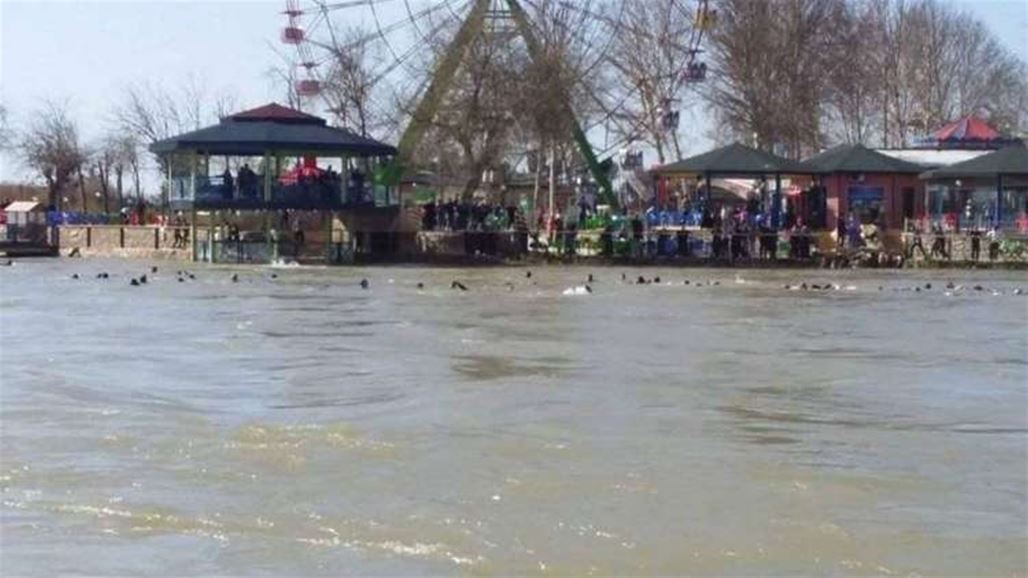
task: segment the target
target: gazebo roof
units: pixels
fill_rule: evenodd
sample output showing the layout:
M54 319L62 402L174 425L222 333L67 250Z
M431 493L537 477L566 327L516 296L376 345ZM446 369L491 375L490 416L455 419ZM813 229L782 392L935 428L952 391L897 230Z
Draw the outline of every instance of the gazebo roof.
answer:
M222 119L221 123L157 142L150 146L151 151L159 154L180 151L192 151L220 155L247 155L258 156L270 152L349 154L363 157L396 155L395 147L356 134L348 130L327 126L325 119L274 103L241 112Z
M283 123L314 124L326 124L324 119L273 102L262 106L233 114L227 118L236 121L269 121Z
M995 178L1002 175L1028 176L1028 148L1022 145L1013 145L973 159L923 173L921 179L951 178Z
M798 163L739 143L729 145L676 162L658 167L652 171L656 174L692 173L701 174L734 175L764 175L786 173L804 173Z
M831 148L800 163L801 167L807 172L813 174L854 173L885 173L918 174L923 172L924 168L915 164L882 154L859 144L845 144Z

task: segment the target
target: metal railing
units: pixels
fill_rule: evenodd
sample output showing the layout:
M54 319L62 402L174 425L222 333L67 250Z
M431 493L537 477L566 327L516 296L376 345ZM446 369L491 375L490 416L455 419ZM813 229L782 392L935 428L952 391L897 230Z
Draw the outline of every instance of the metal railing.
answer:
M394 206L397 200L388 188L365 183L359 186L349 185L337 180L306 180L290 183L274 182L271 186L270 194L266 195L262 176L258 175L258 182L241 187L237 180L227 184L223 177L217 176L206 177L202 176L195 177L195 193L191 192L190 177L177 177L172 179L169 200L173 203L195 203L246 207L270 204L317 207L322 206L335 207L348 206Z
M1018 233L996 234L974 232L931 232L927 233L907 232L902 234L904 256L910 261L939 262L987 262L1020 263L1028 262L1028 235Z
M945 233L979 230L984 231L994 228L1001 231L1009 232L1023 235L1028 233L1028 215L1011 213L1002 213L998 222L993 215L979 214L968 216L964 213L943 213L917 219L906 219L904 223L904 231L911 231L919 230L923 232L930 232L937 228L942 229Z
M307 241L293 238L283 238L254 231L249 232L237 238L208 237L206 231L201 230L197 245L197 260L207 262L227 264L266 264L281 261L310 261L333 263L350 263L354 260L355 240L344 231L333 231L331 237L324 239Z

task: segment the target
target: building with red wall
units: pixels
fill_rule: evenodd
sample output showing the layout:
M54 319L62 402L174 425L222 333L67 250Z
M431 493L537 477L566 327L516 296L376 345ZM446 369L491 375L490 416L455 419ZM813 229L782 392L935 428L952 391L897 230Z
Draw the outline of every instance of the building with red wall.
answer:
M917 176L924 170L921 166L884 155L861 145L840 145L803 161L800 166L805 172L814 175L816 183L824 190L826 224L832 229L839 218L846 219L851 212L863 222L876 222L888 229L902 229L905 219L918 219L924 207L923 188Z

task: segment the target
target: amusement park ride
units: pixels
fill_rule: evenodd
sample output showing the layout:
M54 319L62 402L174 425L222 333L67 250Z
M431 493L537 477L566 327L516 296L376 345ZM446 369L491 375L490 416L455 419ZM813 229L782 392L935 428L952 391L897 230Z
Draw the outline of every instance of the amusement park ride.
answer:
M380 48L387 56L371 74L375 83L386 82L398 75L417 76L409 61L439 34L442 26L430 24L434 19L446 23L459 23L456 33L434 65L434 69L419 92L420 96L398 145L398 154L385 174L386 184L397 184L412 160L412 155L441 105L472 45L483 34L503 30L521 37L531 58L537 58L542 48L536 33L537 28L522 3L536 9L538 0L426 0L415 5L415 0L286 0L286 24L281 35L282 42L295 47L296 63L300 75L292 89L301 101L313 104L324 96L325 81L319 68L344 49L363 44ZM709 7L709 0L672 0L682 16L693 20L686 46L686 66L673 81L682 84L704 82L708 66L700 60L706 33L715 23L716 11ZM562 106L571 123L573 138L605 202L617 207L617 199L607 173L602 167L568 99L564 97ZM627 33L619 18L590 12L588 3L575 0L555 0L563 10L576 11L605 31L601 35L609 40L592 48L588 69L593 69L609 58L607 52L616 34ZM659 110L663 131L677 130L679 116L674 100L666 98ZM344 44L335 26L334 16L362 30L361 36ZM624 105L623 101L606 113L608 121ZM386 12L403 16L384 23Z

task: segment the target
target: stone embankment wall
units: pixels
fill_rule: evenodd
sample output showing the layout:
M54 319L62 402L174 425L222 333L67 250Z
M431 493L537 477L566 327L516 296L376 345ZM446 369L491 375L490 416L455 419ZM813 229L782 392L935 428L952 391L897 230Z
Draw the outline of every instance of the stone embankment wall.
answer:
M286 246L279 246L278 256L313 262L352 262L352 258L342 259L325 257L345 253L363 261L455 262L469 258L517 259L524 256L527 239L508 232L497 233L389 231L390 221L362 219L334 232L330 244L324 230L312 228L306 232L306 242L298 252L289 245L292 237L288 233L284 238ZM104 225L67 225L59 227L59 254L66 256L74 252L84 257L115 257L119 258L191 260L192 248L188 241L184 247L174 247L175 229L171 227ZM944 236L945 255L931 255L935 235L922 235L922 245L927 255L910 251L913 235L889 231L882 236L882 248L887 255L905 255L907 266L956 266L973 262L969 234L949 234ZM1028 237L1005 237L994 262L991 258L988 238L981 239L978 263L1025 265L1028 261ZM836 241L831 233L815 233L812 242L819 255L833 255L838 251ZM595 235L583 234L579 236L580 247L576 252L579 257L596 256L599 242ZM207 231L201 228L197 231L202 260L208 250ZM690 235L710 243L710 231ZM787 256L779 252L779 260Z
M77 250L79 254L85 257L153 258L189 261L192 249L188 246L181 248L174 247L174 229L170 227L148 226L92 225L64 225L59 227L59 253L66 256Z

